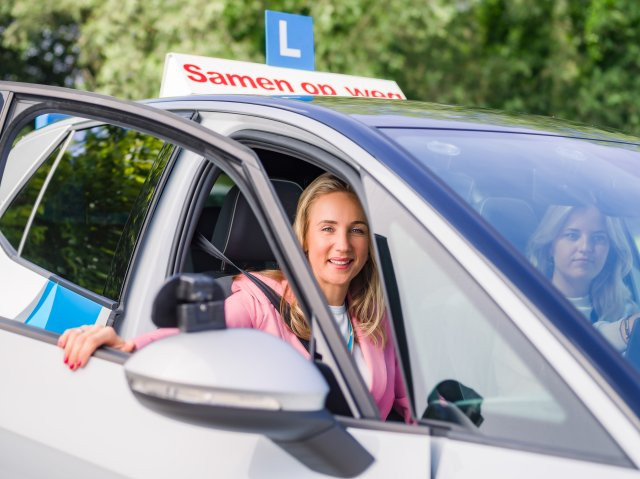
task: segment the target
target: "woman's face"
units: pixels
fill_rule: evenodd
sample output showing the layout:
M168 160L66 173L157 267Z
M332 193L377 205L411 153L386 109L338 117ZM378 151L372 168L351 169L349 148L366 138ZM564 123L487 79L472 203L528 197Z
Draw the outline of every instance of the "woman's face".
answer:
M320 196L312 203L309 213L305 245L306 253L315 276L330 305L343 305L350 282L361 270L368 258L369 246L369 233L365 215L357 199L349 193L336 192Z
M591 282L601 271L606 261L610 247L610 241L607 231L605 217L598 209L590 207L577 209L572 212L568 218L566 223L552 244L552 257L554 262L553 283L558 288L567 296L573 297L584 296L588 293Z

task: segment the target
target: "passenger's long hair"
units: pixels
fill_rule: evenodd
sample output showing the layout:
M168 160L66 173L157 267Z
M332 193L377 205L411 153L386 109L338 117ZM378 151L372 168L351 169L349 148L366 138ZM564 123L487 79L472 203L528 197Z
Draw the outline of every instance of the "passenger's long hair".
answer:
M592 281L590 287L590 294L593 307L599 320L616 321L624 315L625 306L630 300L630 292L622 280L631 271L632 261L631 252L626 240L621 222L618 218L604 216L607 232L610 242L610 246L607 258L601 271ZM567 206L556 205L549 207L529 242L528 249L528 256L533 265L551 279L554 271L554 264L552 256L553 243L562 231L570 217L573 213L586 210L591 206Z
M387 340L382 321L384 316L385 308L380 279L377 268L369 234L369 251L367 260L359 273L351 282L348 289L348 305L350 316L357 318L364 336L371 336L374 344L380 344L383 348ZM329 173L325 173L317 178L304 190L299 199L293 226L294 231L306 254L306 237L309 227L309 215L314 202L321 196L332 193L346 193L350 195L359 203L359 199L349 184ZM309 340L311 333L309 325L296 298L294 296L290 306L291 329L298 337ZM262 273L281 281L284 277L280 271L270 270ZM283 302L287 292L284 293Z

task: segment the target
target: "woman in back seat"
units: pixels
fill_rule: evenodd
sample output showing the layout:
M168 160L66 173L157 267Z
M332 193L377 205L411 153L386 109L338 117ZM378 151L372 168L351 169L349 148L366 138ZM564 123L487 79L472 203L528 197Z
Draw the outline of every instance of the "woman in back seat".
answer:
M631 271L632 256L619 219L606 216L594 206L568 206L554 205L549 208L529 243L529 258L534 265L550 278L553 284L605 337L619 351L625 353L630 334L638 317L638 309L622 279Z
M411 419L407 400L390 334L378 272L372 254L371 239L365 214L357 197L349 185L329 174L323 174L307 187L300 197L293 227L308 259L315 277L325 296L339 328L354 359L379 408L382 419L386 418L393 406L408 423ZM311 332L307 320L281 271L265 271L254 274L284 298L290 312L288 321L283 320L283 308L278 312L260 289L246 277L238 276L232 284L232 294L225 302L225 316L228 327L242 327L260 329L283 339L308 358L309 354L300 341L310 339ZM130 353L160 338L179 333L177 329L171 328L160 329L131 340L126 341L118 336L113 328L93 325L67 330L59 338L58 345L64 349L64 362L73 370L84 367L92 353L103 344Z

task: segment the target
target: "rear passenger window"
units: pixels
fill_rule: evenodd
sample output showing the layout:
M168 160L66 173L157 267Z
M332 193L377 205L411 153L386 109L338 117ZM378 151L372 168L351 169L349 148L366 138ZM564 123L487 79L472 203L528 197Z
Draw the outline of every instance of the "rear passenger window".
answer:
M5 211L0 221L2 232L22 257L90 291L117 299L131 255L160 175L151 173L157 163L166 164L172 147L161 140L145 134L111 125L103 125L75 132L63 151L57 150L42 164Z

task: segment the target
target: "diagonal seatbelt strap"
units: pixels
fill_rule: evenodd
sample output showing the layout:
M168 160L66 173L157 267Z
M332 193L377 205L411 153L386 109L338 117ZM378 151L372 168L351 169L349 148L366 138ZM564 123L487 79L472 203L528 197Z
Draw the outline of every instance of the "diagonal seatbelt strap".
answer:
M194 241L195 245L212 256L234 267L238 272L244 275L254 283L266 296L278 312L281 312L284 320L288 327L291 328L290 309L288 303L282 301L282 297L278 294L270 287L256 276L241 268L235 264L230 260L214 245L201 233L198 233ZM307 350L309 350L308 341L299 338Z
M194 239L194 245L215 258L233 266L239 272L251 280L265 295L273 305L278 312L280 312L282 297L265 283L254 275L244 270L232 262L200 232ZM329 386L329 393L326 399L327 408L335 414L347 416L352 416L351 410L344 396L330 367L321 361L323 356L314 351L313 356L313 361L319 369ZM281 314L287 326L291 329L290 308L287 302L282 300L283 305ZM309 340L297 337L307 352L311 353L311 346Z

